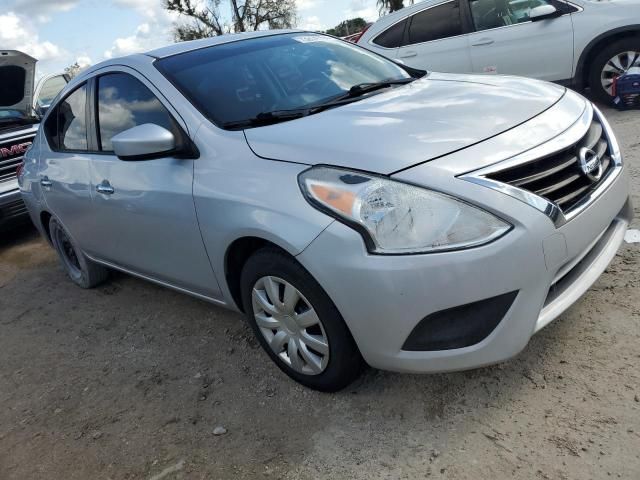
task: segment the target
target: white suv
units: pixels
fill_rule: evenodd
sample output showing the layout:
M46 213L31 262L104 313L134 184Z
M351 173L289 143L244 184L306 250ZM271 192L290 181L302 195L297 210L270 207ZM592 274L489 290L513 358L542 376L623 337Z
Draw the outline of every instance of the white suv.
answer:
M577 88L591 87L594 96L601 101L611 101L616 78L633 66L640 66L640 0L570 0L427 0L382 18L365 32L357 42L361 46L416 68L446 72L464 73L469 72L519 75L556 82Z

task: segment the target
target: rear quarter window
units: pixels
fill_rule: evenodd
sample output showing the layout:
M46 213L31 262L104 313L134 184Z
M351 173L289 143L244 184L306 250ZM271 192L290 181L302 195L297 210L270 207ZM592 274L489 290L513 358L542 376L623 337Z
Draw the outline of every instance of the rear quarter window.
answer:
M404 33L407 22L406 18L405 20L399 22L392 26L382 33L377 36L373 41L373 43L382 47L387 48L396 48L401 46L403 42L404 38Z

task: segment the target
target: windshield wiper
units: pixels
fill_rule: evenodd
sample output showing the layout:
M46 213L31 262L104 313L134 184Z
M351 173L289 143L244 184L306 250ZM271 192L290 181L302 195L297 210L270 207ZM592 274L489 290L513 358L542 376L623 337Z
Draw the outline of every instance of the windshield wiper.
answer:
M221 126L227 129L239 129L247 127L264 126L295 119L307 116L310 112L311 108L300 108L302 109L283 110L259 113L254 117L248 119L223 123Z
M411 77L409 78L397 79L378 82L370 82L358 84L351 87L350 90L342 97L350 98L357 97L373 91L389 87L395 85L402 85L410 83L416 80L415 78Z
M390 80L357 84L352 87L345 93L333 98L323 103L315 104L300 108L287 110L280 110L258 113L255 117L242 120L223 123L221 126L226 129L241 129L249 127L265 126L300 118L334 107L349 103L353 101L357 98L368 93L395 85L402 85L410 83L416 79L412 77L402 79Z

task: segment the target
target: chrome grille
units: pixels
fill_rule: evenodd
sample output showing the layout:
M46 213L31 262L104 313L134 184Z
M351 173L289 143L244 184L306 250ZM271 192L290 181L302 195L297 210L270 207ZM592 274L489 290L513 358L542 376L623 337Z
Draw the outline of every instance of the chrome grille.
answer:
M24 153L16 153L12 148L28 144L31 144L35 136L35 133L27 136L23 136L9 140L0 142L0 182L10 181L16 178L16 172L18 167L22 162L24 157Z
M7 221L21 216L26 214L27 210L26 206L23 201L20 199L7 204L0 208L0 222Z
M582 139L575 144L551 155L496 172L487 175L488 178L532 192L556 204L564 213L568 213L586 196L592 191L598 188L600 183L614 167L614 162L611 157L610 147L601 123L596 118ZM579 153L582 148L590 149L597 153L602 165L602 175L598 181L593 181L583 173L580 166Z

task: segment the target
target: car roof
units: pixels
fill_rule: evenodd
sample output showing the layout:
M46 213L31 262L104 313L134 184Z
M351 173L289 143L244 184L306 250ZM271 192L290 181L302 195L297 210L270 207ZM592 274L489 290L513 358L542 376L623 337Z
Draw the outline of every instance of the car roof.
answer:
M257 31L250 32L234 33L203 39L181 42L169 45L147 52L146 55L158 58L162 58L202 48L243 40L287 33L301 33L305 30L285 29L279 30Z

